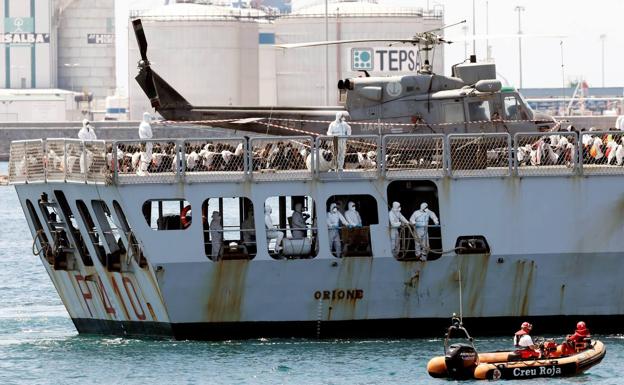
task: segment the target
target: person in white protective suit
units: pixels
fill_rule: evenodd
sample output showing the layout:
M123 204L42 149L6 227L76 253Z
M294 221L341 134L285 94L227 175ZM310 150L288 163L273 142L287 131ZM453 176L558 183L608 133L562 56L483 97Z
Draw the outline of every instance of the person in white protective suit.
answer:
M273 223L271 216L272 210L271 206L267 204L265 207L265 222L267 241L267 245L271 239L276 238L275 252L278 253L282 250L282 240L284 236L282 232L275 229Z
M252 210L249 210L245 219L242 223L241 227L242 233L242 239L245 246L249 248L250 246L255 245L256 240L255 236L255 232L254 215Z
M211 238L211 245L212 247L211 252L212 260L216 261L220 259L220 250L223 243L223 227L221 223L221 214L217 211L213 211L211 221L209 225L209 230Z
M349 223L340 212L337 207L336 203L331 203L329 212L327 214L327 224L329 232L329 237L330 251L334 251L336 257L340 258L341 256L342 248L340 234L340 223L348 227Z
M294 208L294 212L292 213L291 220L292 227L291 232L293 239L301 239L306 237L307 229L306 219L309 217L308 215L303 213L303 205L300 203L296 203Z
M351 135L351 126L345 122L349 112L343 111L336 113L336 119L329 126L327 132L327 136L347 136ZM345 138L336 138L333 145L335 158L335 167L340 170L342 170L344 166L344 162L346 154L347 143Z
M152 139L153 135L151 125L150 123L151 115L148 111L143 113L143 118L139 126L139 131L138 131L140 139ZM141 153L141 159L139 167L139 171L143 173L147 171L152 159L152 150L153 142L146 142L143 150Z
M409 225L409 221L402 215L401 211L401 207L399 202L392 202L392 208L389 212L390 234L392 249L393 256L397 257L399 250L400 243L399 234L399 230L402 225Z
M78 133L78 138L83 141L92 141L97 139L94 129L88 119L83 119L82 123L82 127ZM93 161L93 155L89 150L81 152L80 158L80 171L82 175L88 170L91 165Z
M359 213L356 208L356 206L354 202L350 201L349 203L348 201L348 208L344 215L346 220L348 221L350 226L362 227L362 222L361 217Z
M420 209L415 211L411 216L409 222L415 226L416 237L415 242L415 252L416 256L420 256L420 260L426 260L429 250L429 242L428 231L429 221L432 220L435 225L439 224L438 218L434 212L428 209L428 204L423 202L420 206Z
M89 121L88 119L83 119L82 123L82 127L79 131L78 134L78 138L81 140L86 141L93 140L97 140L97 138L93 127Z

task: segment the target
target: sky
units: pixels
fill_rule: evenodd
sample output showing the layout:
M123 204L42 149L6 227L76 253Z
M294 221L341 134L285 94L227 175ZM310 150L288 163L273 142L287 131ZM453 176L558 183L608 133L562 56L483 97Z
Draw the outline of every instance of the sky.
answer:
M379 3L392 6L431 7L443 8L446 25L466 19L466 24L445 29L445 37L460 39L445 47L445 68L448 76L452 64L464 61L466 50L470 55L473 50L473 3L475 14L476 53L479 60L486 59L486 30L489 30L489 42L492 57L496 63L498 76L504 84L520 86L518 37L500 35L516 35L518 31L518 14L515 10L516 6L522 6L521 19L522 33L527 36L522 39L522 86L526 88L533 87L558 87L583 79L592 87L602 87L603 73L605 86L624 86L624 23L622 19L624 12L624 0L595 0L589 1L567 0L378 0ZM115 0L117 21L117 79L120 87L127 87L127 16L129 8L144 8L164 4L166 0ZM295 7L305 4L321 3L319 0L292 0ZM600 35L604 35L604 74L603 68L603 41ZM467 46L463 40L469 35ZM469 27L464 32L463 26Z

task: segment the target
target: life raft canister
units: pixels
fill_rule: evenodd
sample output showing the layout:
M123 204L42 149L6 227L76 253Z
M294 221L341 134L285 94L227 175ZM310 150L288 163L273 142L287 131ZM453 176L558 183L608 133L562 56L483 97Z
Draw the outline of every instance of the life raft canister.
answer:
M187 216L188 212L191 211L191 205L186 205L182 210L180 215L180 219L182 226L184 229L188 227L189 227L192 222L192 216L188 217Z

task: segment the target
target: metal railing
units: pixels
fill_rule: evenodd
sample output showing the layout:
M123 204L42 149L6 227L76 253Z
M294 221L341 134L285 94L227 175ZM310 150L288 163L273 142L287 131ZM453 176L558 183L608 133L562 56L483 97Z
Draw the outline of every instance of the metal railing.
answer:
M387 179L400 178L440 178L445 176L445 167L444 160L446 147L444 143L444 134L424 135L394 134L384 136L383 141L383 152L382 159L386 159L383 165L383 172Z
M22 183L41 182L45 180L45 168L43 146L43 140L31 140L15 141L11 143L10 151L9 174L9 181L13 183Z
M379 167L381 156L380 136L376 135L358 135L356 136L318 136L315 142L315 149L314 153L319 155L315 157L315 167L316 171L321 178L348 178L355 175L359 178L376 178L379 174Z
M583 175L603 175L624 174L624 132L620 131L590 131L590 132L580 132L579 158L582 165L582 171Z
M578 138L575 132L569 133L556 133L552 135L529 134L519 133L514 136L514 173L519 176L541 176L564 175L572 175L577 172L578 164Z
M184 140L182 147L182 152L184 155L184 177L187 182L222 181L232 181L244 179L247 171L247 144L244 138L211 138L207 139L190 139Z
M344 137L319 137L315 139L309 136L230 138L128 140L112 142L57 139L14 141L11 145L9 165L9 182L14 184L38 182L115 183L123 184L222 181L241 181L249 178L255 181L276 181L321 179L328 180L419 178L512 177L595 175L624 175L624 133L618 131L589 132L517 133L513 137L507 133L398 135L355 135Z
M254 137L250 139L250 150L249 165L252 179L260 181L273 180L271 181L284 180L292 180L311 179L313 174L314 164L313 158L314 142L312 137L304 136L295 136L291 137Z
M127 140L115 142L113 146L113 153L115 169L115 179L117 183L122 184L149 183L174 183L180 180L180 176L182 169L184 160L180 153L180 141L165 139L150 139L148 140Z
M502 177L511 175L511 139L509 134L503 133L493 133L491 134L454 134L448 135L446 144L448 153L447 160L448 174L452 177Z

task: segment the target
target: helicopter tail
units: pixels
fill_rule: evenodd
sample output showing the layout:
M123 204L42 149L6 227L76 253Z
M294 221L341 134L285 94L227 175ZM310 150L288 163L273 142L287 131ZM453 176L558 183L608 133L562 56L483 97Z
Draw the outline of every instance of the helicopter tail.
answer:
M158 111L162 109L192 109L191 104L153 70L147 58L147 42L141 20L136 19L132 21L133 27L141 55L141 59L139 62L139 74L134 78L150 100L151 106Z

